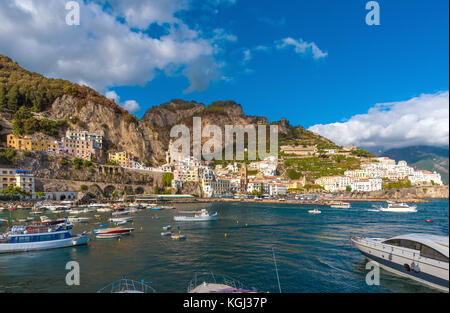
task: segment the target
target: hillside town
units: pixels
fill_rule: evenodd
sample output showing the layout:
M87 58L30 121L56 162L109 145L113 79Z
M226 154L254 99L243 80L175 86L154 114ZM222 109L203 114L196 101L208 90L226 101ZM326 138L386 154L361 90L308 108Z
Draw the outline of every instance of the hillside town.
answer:
M187 184L193 184L201 187L201 198L241 198L245 197L268 198L286 197L288 195L304 193L309 191L330 193L349 192L369 192L382 190L391 182L407 182L407 186L419 186L444 185L439 173L422 170L410 166L404 161L397 161L384 157L373 157L362 160L359 169L346 170L343 174L330 176L322 176L310 181L304 176L297 179L290 179L280 173L280 162L278 156L270 156L260 161L217 163L195 159L191 156L171 158L171 143L166 154L166 164L156 168L143 166L131 153L124 151L115 151L107 153L106 164L130 170L151 172L170 173L171 177L171 188L175 191L179 191ZM99 161L103 153L103 138L101 134L80 130L69 129L63 138L52 142L32 139L12 134L7 135L7 147L15 150L45 153L91 161ZM34 174L25 169L2 168L0 172L2 182L1 191L11 186L18 187L25 193L36 197ZM315 157L321 154L332 156L341 154L347 155L357 147L346 147L340 151L336 149L327 149L320 152L316 146L281 146L281 152L299 159Z

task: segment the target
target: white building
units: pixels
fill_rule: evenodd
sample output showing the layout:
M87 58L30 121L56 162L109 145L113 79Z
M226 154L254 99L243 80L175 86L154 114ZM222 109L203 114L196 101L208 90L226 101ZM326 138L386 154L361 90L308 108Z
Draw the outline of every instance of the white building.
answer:
M382 190L382 179L375 179L371 178L373 179L360 179L356 180L351 183L352 193L353 191L360 192L368 192Z
M436 172L432 172L424 170L416 170L412 175L408 176L408 178L411 182L412 185L430 185L432 184L443 185L442 179L440 174Z

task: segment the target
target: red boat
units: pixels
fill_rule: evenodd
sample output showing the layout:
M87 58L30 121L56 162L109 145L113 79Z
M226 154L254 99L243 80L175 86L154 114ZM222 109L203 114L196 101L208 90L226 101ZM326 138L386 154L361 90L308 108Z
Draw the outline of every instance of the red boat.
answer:
M430 223L434 222L433 221L432 219L427 219L429 220L425 220L425 222Z
M135 228L114 227L116 228L108 228L98 229L94 230L94 234L97 235L119 235L128 234L135 230L133 229Z

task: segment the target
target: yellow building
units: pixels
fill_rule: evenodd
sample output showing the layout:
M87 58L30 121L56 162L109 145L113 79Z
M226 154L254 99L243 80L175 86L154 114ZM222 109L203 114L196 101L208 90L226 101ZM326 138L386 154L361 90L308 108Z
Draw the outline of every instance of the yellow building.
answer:
M121 152L109 153L108 156L109 161L119 163L124 161L128 161L133 158L131 156L130 154L129 154L125 151Z
M185 183L186 182L199 182L200 180L200 171L198 167L194 167L194 168L186 170L184 174Z
M41 141L29 139L21 136L16 136L10 133L7 137L7 147L12 148L17 150L34 151L57 152L58 146L56 142Z
M30 193L35 193L35 179L33 174L27 171L14 169L15 168L10 168L0 167L0 190L4 190L10 185L14 187L20 187L22 191Z

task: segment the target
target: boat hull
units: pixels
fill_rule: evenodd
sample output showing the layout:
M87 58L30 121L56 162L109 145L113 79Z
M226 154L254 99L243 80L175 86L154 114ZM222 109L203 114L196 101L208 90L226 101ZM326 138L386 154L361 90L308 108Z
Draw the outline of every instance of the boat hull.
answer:
M431 262L425 258L421 258L418 253L410 253L392 247L392 246L368 242L357 238L352 238L352 241L360 252L367 258L378 263L381 268L394 274L412 279L426 285L440 290L445 292L449 292L449 263L434 261L432 265ZM404 266L406 265L410 266L412 263L416 264L419 270L417 271L411 268Z
M198 222L211 221L215 221L218 219L218 215L210 215L212 216L204 217L200 217L182 216L174 216L174 221L183 222Z
M61 248L71 247L83 245L87 244L90 239L90 233L85 235L75 236L74 237L57 240L44 241L40 242L14 243L10 243L0 244L0 253L4 253L25 252L30 251L45 250Z

